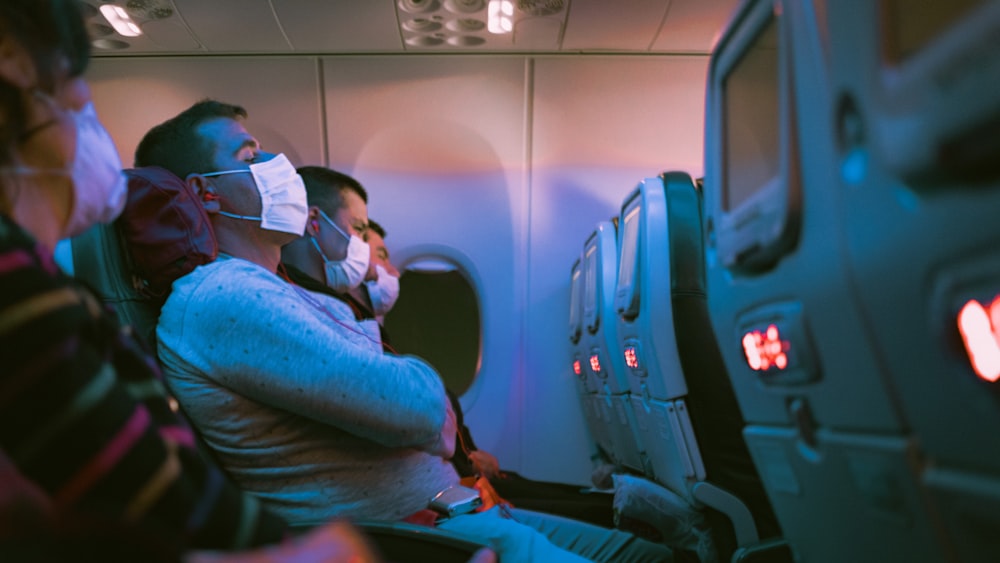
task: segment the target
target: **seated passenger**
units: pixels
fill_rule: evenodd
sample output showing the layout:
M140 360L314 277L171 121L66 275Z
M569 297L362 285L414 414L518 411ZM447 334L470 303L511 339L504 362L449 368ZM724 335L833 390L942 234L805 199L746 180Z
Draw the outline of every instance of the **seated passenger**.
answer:
M454 418L438 374L420 359L383 354L380 341L356 322L352 311L343 301L287 283L278 274L282 246L301 236L308 227L318 249L314 261L344 259L333 252L329 211L307 204L303 181L284 157L264 153L244 127L245 109L206 99L148 132L135 153L137 166L160 165L185 179L203 199L219 243L220 258L177 280L163 308L157 330L160 355L171 390L235 481L290 521L304 524L342 515L363 518L402 519L426 508L431 498L459 481L450 464L455 434ZM579 556L555 547L536 528L556 543L595 559L669 560L670 550L615 531L527 512L507 520L496 510L459 516L440 523L441 527L497 546L501 556L516 560L580 560Z
M465 424L462 409L457 397L449 391L459 433L455 454L451 461L464 482L479 476L486 477L499 495L515 506L569 517L607 527L614 527L613 495L609 494L583 492L579 486L528 479L513 471L501 470L497 458L488 452L477 447L470 430ZM385 244L386 231L381 225L369 219L365 239L370 248L371 262L375 267L377 278L362 285L356 296L384 327L383 318L391 309L399 296L399 272L391 262L389 251ZM387 338L383 328L382 337Z
M368 227L367 212L368 193L357 180L345 174L320 166L304 166L297 169L304 182L311 206L304 236L289 243L282 248L282 263L289 278L295 283L312 291L318 291L340 298L350 307L356 320L373 319L370 307L359 292L365 282L375 280L374 264L370 259L370 248L363 240ZM311 186L341 185L343 190L310 190ZM331 210L329 215L323 209Z
M386 232L383 227L369 218L369 223L365 235L365 240L368 244L370 249L371 262L374 266L376 280L366 281L364 288L359 288L357 298L361 300L368 305L375 319L380 325L384 327L384 317L392 309L399 297L400 286L399 282L400 273L391 262L390 255L385 243Z
M5 525L1 531L9 536L72 519L107 522L132 528L173 547L233 548L259 544L283 538L284 524L278 517L259 509L259 501L231 486L217 468L207 465L195 450L189 428L167 407L156 362L91 292L62 273L53 261L53 249L58 240L78 234L97 222L109 222L121 212L125 199L125 183L115 145L96 117L83 74L89 60L89 41L79 6L74 0L5 0L0 5L0 268L0 465L5 467L0 485L0 522L16 522L24 531Z

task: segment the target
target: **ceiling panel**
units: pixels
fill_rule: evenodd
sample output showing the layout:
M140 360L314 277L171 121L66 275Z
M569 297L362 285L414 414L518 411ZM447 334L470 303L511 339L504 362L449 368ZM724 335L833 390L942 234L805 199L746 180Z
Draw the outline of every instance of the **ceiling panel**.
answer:
M724 26L728 21L739 0L672 0L663 27L652 46L652 50L658 52L684 52L709 53Z
M340 52L352 53L400 51L403 45L392 0L338 1L318 2L314 0L277 0L272 3L279 19L294 49L299 52L320 53Z
M613 3L606 0L572 0L562 47L562 51L621 51L644 52L648 50L656 37L671 0L621 0Z
M280 53L292 51L292 47L286 39L268 0L173 0L174 4L195 36L206 49L213 53Z

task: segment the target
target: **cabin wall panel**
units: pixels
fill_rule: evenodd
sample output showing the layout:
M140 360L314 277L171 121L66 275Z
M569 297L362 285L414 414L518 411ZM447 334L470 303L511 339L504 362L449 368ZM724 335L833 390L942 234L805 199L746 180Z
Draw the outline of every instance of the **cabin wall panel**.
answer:
M174 116L201 99L210 98L243 106L249 113L248 128L268 152L284 152L294 164L323 163L322 122L320 111L320 86L315 58L290 56L278 58L256 57L239 58L229 57L94 58L87 73L96 109L102 121L115 139L124 167L133 166L135 146L150 128Z

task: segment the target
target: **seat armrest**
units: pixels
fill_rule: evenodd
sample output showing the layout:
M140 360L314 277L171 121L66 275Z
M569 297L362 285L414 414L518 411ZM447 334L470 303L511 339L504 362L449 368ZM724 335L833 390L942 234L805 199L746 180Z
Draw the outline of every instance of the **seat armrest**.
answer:
M734 553L731 559L731 563L792 563L796 560L789 544L782 538L773 538L759 543L755 545L738 548Z
M704 482L698 482L692 488L692 494L696 501L727 516L732 524L737 544L739 548L759 544L759 535L752 515L748 508L741 500L730 493L710 483Z
M395 522L371 520L357 520L351 522L360 529L376 548L384 560L396 563L421 563L427 561L438 563L467 563L474 553L487 546L470 539L445 530L404 522ZM324 522L291 525L293 533L304 533Z

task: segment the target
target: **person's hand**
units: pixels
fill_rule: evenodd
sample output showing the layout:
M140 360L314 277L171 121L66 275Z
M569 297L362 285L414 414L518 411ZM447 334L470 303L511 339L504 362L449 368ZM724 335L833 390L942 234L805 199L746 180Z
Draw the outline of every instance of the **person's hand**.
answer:
M497 563L498 560L497 555L491 548L482 548L474 553L472 557L467 563Z
M491 454L482 450L477 450L469 453L468 456L479 475L491 479L499 475L499 464L497 459Z

